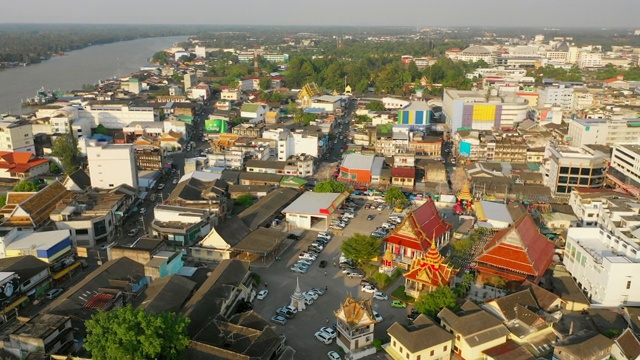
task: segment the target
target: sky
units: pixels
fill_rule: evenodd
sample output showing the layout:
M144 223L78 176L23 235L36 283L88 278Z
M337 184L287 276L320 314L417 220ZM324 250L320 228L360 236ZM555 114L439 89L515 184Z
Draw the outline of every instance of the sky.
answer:
M640 28L640 0L430 0L245 0L55 0L3 1L0 13L0 23L89 23L112 24L193 24L220 25L281 25L398 26L490 26L513 27L593 27Z

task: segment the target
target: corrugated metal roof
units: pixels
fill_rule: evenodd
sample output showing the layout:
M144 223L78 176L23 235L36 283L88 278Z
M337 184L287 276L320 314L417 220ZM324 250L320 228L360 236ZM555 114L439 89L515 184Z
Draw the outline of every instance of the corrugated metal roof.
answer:
M372 170L373 165L375 162L375 156L371 155L351 154L347 154L342 163L342 167L343 166L349 169L362 170ZM383 158L379 158L383 160Z

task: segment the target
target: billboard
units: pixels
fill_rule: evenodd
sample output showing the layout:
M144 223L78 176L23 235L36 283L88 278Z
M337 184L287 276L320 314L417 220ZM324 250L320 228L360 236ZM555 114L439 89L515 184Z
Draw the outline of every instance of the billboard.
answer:
M207 119L209 120L205 120L205 132L210 133L226 133L227 131L227 123L225 120L219 119Z

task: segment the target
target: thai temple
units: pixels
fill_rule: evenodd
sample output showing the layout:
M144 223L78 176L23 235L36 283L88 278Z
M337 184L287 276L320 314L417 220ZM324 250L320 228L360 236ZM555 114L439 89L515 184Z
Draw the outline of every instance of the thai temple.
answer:
M405 293L409 296L417 298L423 293L431 292L442 286L448 286L459 270L455 269L447 263L438 250L433 242L430 249L422 258L414 259L408 272L404 273L405 281Z

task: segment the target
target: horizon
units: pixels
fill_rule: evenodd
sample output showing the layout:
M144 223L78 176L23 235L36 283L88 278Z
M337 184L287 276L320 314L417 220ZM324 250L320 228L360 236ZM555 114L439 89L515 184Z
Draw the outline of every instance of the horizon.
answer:
M533 6L523 6L519 3L500 0L481 3L474 0L452 0L447 4L439 3L427 4L413 0L396 0L391 8L388 2L379 0L354 0L347 2L336 0L326 0L321 4L306 5L292 0L281 0L275 4L254 0L243 3L224 3L218 4L202 3L197 0L183 0L180 4L167 0L133 2L122 0L113 0L107 5L68 0L64 8L53 2L41 0L25 0L3 4L3 11L0 15L0 24L121 25L258 26L274 26L327 27L338 26L367 27L460 27L543 28L640 29L636 14L640 12L640 1L611 0L606 3L594 0L541 0ZM607 9L613 9L610 16L601 16L605 4ZM254 25L259 21L263 25Z

